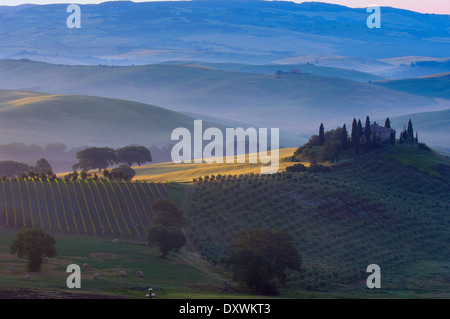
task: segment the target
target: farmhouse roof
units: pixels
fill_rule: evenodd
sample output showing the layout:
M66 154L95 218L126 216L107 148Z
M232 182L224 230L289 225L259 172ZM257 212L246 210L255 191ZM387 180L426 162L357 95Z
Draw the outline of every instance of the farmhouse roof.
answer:
M380 126L376 124L371 124L370 127L372 133L390 133L391 131L391 129Z

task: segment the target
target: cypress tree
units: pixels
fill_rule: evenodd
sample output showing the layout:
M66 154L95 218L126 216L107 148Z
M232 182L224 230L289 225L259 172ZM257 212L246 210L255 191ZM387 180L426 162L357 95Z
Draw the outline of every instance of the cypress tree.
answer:
M346 124L344 124L343 127L341 134L341 141L342 149L345 151L349 150L348 149L348 134L346 126Z
M411 143L415 142L414 141L414 133L412 124L411 119L409 119L407 131L408 135L408 139L409 138Z
M391 128L391 125L389 117L387 117L385 121L385 126L383 127L387 128Z
M325 142L324 127L322 123L321 122L319 129L319 146L323 146L324 142Z
M360 139L362 137L364 133L362 128L362 124L360 119L358 119L358 135Z
M370 149L371 147L370 139L371 137L370 121L369 116L366 116L365 129L364 133L365 137L366 145L366 149Z
M359 141L360 139L358 127L355 117L353 120L352 126L352 130L351 137L352 143L356 153L358 154L359 152Z
M390 137L390 141L391 145L395 145L396 137L396 131L393 129L391 129Z

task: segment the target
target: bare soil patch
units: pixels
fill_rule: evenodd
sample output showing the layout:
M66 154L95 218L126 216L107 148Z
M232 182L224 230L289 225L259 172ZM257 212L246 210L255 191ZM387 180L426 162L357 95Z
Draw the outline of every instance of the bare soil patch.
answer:
M27 288L10 289L4 288L0 288L0 299L125 299L121 297L109 295L86 293L77 293L58 290L31 289Z

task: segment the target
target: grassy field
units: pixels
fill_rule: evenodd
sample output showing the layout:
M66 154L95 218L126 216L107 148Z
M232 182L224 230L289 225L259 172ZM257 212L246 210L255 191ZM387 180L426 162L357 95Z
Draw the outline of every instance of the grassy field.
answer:
M145 298L146 290L148 286L152 287L158 298L197 298L207 296L219 296L226 297L227 293L223 291L223 281L229 281L228 275L210 266L194 253L185 251L179 254L170 254L167 259L161 259L159 250L144 245L126 241L115 244L108 240L97 237L89 237L65 235L55 235L58 256L43 265L43 269L39 273L25 271L26 260L17 257L9 254L9 245L17 232L12 230L0 229L0 287L25 288L71 291L66 285L66 280L69 275L66 271L68 264L78 264L81 268L84 263L89 264L89 269L82 270L81 289L73 292L104 294L135 298ZM128 275L127 279L119 276L119 271L126 271ZM23 280L26 274L31 274L33 280L29 281ZM143 271L144 277L140 278L135 275L137 271ZM95 273L99 273L102 279L94 280ZM11 267L16 267L16 272L10 273Z
M40 272L29 272L25 271L26 260L17 257L9 253L9 245L17 233L13 230L0 229L0 291L6 287L13 290L25 288L35 292L90 294L94 294L96 299L103 295L108 297L119 298L146 299L147 288L151 287L156 295L155 299L260 299L268 297L248 294L235 283L233 283L230 274L221 267L214 266L197 253L183 248L179 253L170 253L166 259L161 259L159 250L139 243L123 241L115 245L111 241L100 238L65 235L55 235L58 255L44 264ZM81 289L69 289L66 285L67 278L70 274L65 271L70 264L78 264L81 268ZM308 298L339 297L326 293L303 291L285 291L279 298ZM122 271L126 271L129 277L123 278L118 274ZM144 273L143 277L136 277L138 270ZM24 280L25 275L31 275L32 279L28 281ZM83 269L83 264L89 264L89 269ZM99 274L101 279L94 279L94 274ZM12 267L16 268L15 272L11 272Z

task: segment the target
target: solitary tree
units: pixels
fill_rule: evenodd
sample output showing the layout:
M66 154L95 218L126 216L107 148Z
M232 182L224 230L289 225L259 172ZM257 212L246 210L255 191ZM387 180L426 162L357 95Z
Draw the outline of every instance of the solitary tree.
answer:
M158 246L163 255L161 256L165 258L169 251L179 249L185 245L186 239L181 229L181 228L184 223L183 211L181 210L170 200L161 199L156 201L152 204L152 207L157 213L153 220L154 225L150 229L148 235L148 244Z
M299 271L302 261L300 255L293 245L293 238L288 234L281 230L249 229L238 232L232 242L232 250L227 262L232 266L232 268L235 280L239 281L252 291L258 293L272 295L278 294L277 281L283 285L287 279L287 270Z
M162 257L165 258L170 251L179 249L183 247L186 242L186 238L181 230L176 227L170 226L168 227L164 225L160 224L156 224L150 228L148 235L148 241L150 245L154 245L158 246L162 254Z
M42 265L44 256L45 257L51 258L56 256L55 240L53 236L45 233L40 229L25 229L20 231L10 246L10 254L17 254L21 258L27 257L28 261L26 267L27 270L32 271L39 271Z
M156 224L160 224L168 227L172 226L175 227L180 228L184 225L185 221L183 214L183 211L178 208L172 201L165 199L158 199L152 203L152 209L157 212L153 222Z

